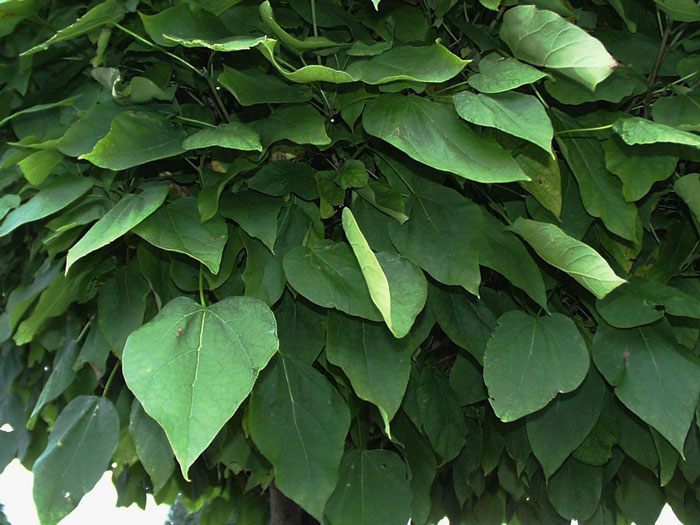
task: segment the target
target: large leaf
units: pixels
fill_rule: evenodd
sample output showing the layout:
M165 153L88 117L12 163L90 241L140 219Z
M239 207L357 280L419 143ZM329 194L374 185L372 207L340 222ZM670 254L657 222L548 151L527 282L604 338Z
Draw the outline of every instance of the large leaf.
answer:
M139 13L143 25L150 38L160 46L175 47L178 43L193 40L215 40L224 39L231 35L221 20L209 11L190 6L190 4L180 4L164 9L153 15L146 15Z
M297 144L308 144L320 146L329 144L331 140L326 131L324 117L309 105L292 105L275 109L269 117L252 123L252 127L257 130L260 135L262 143L266 146L281 140L288 140Z
M508 46L516 58L535 65L552 69L586 86L592 90L612 73L617 63L601 43L583 30L552 11L542 10L530 5L513 7L505 13L500 31L501 38Z
M217 216L203 223L201 223L196 198L182 198L174 201L156 212L132 229L135 233L150 243L162 249L185 254L201 262L214 274L218 274L224 248L228 238L228 230L223 218Z
M411 513L411 490L407 479L406 466L397 454L388 450L363 450L357 449L348 453L343 459L337 487L328 504L326 514L330 522L336 525L355 525L359 523L366 525L406 525Z
M235 221L247 234L260 240L274 254L274 247L278 232L278 217L284 201L253 191L242 191L236 193L224 195L220 206L222 215Z
M68 252L66 263L66 272L76 261L102 247L107 245L125 234L144 220L162 205L168 193L168 185L155 185L147 187L141 194L128 194L121 198L119 202L94 224Z
M330 313L329 317L326 350L328 360L342 369L350 380L354 390L359 397L376 405L388 430L389 424L400 407L410 376L411 366L411 355L415 350L410 341L396 339L383 325L351 317L338 313Z
M498 325L488 343L484 357L484 379L489 391L489 400L497 416L505 422L513 421L544 407L559 393L571 392L579 386L585 377L589 366L589 356L585 342L572 320L559 313L539 318L532 317L520 311L511 311L498 318Z
M469 91L463 91L452 98L456 110L460 117L471 123L482 126L492 127L528 141L539 146L552 155L552 145L553 131L551 123L544 108L538 100L533 96L515 92L491 94L476 94Z
M174 156L184 152L183 141L188 137L184 130L175 126L163 116L152 113L128 111L120 114L113 120L108 134L97 142L89 153L82 155L78 158L87 160L100 167L116 171L123 170L153 161Z
M590 518L595 512L598 506L603 486L603 468L599 466L591 466L570 458L550 480L547 486L547 494L551 503L560 515L568 519L583 520Z
M682 454L684 441L692 420L700 391L700 363L697 357L689 353L678 344L670 327L662 321L652 325L626 330L611 328L603 323L599 326L593 341L593 358L596 365L609 383L614 386L617 397L640 418L654 428Z
M510 228L528 242L532 247L545 261L569 274L598 298L602 298L619 286L627 282L615 274L605 259L589 246L569 236L554 224L544 223L522 218L518 218Z
M377 321L383 319L373 303L359 265L349 245L345 243L324 240L312 247L300 246L291 249L284 258L283 265L287 280L296 291L314 303L327 308L335 308L351 315Z
M90 190L92 186L92 180L86 178L69 176L71 177L57 177L52 179L47 183L29 200L9 212L0 226L0 237L7 235L22 225L45 218L63 209Z
M244 106L266 103L287 103L304 102L310 99L312 95L311 89L307 86L292 85L272 75L266 74L257 69L239 70L225 67L217 79L220 84L234 95L237 101Z
M252 439L265 457L273 464L276 487L313 516L321 520L326 503L338 481L338 471L343 454L345 440L350 424L350 414L344 400L324 376L310 366L290 357L280 357L270 369L264 374L251 397L248 414L248 423Z
M116 448L119 434L119 422L117 414L110 400L93 396L78 396L65 407L56 421L52 431L46 448L36 461L33 468L35 475L33 491L34 499L42 525L56 525L77 506L83 496L91 490L102 476Z
M207 127L191 135L184 140L182 147L187 150L214 147L219 147L238 150L249 151L262 151L262 147L258 133L247 125L236 122L231 122L211 128Z
M345 208L342 213L342 224L347 238L359 264L373 302L381 313L385 322L395 337L402 338L407 334L424 305L427 297L427 283L421 270L410 261L395 254L383 252L376 254L372 251L349 208Z
M467 83L475 89L483 93L500 93L515 89L521 86L534 83L548 75L529 65L509 57L503 57L496 53L492 53L482 58L479 62L479 73L470 76Z
M527 435L534 454L542 466L546 477L550 477L583 442L593 429L600 416L603 406L606 389L598 373L593 366L580 387L575 391L557 396L554 401L542 410L527 417Z
M171 301L148 323L131 334L127 341L123 355L123 369L125 380L148 414L156 420L165 431L185 478L190 467L249 394L261 369L265 367L278 347L274 316L267 306L254 298L230 297L206 308L185 297L180 297Z
M528 179L508 153L500 148L493 140L480 137L461 121L449 106L433 102L421 97L396 95L384 95L374 99L367 104L363 114L363 126L368 133L389 143L401 150L414 159L437 169L453 173L464 178L480 182L509 182Z

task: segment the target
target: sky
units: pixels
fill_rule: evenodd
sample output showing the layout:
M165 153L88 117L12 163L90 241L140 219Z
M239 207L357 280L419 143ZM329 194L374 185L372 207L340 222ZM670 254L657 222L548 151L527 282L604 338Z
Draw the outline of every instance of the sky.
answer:
M76 510L63 520L60 525L95 525L95 516L99 516L99 525L164 525L168 512L168 506L157 506L151 496L147 496L147 505L145 511L134 505L128 508L116 507L117 495L111 481L111 474L106 472L93 490L83 498ZM0 476L0 501L4 506L4 510L11 525L40 525L36 513L32 498L32 474L21 465L18 460L14 460ZM657 525L682 525L667 505L657 521Z

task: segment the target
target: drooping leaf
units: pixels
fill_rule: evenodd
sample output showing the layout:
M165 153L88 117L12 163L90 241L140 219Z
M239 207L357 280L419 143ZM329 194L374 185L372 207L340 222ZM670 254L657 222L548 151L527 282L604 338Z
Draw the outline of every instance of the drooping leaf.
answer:
M410 261L398 255L384 252L376 254L372 251L349 208L345 208L342 213L342 223L345 234L359 264L373 302L381 313L385 322L395 337L402 338L407 334L424 305L427 297L427 283L421 271Z
M545 261L569 274L581 284L599 298L603 298L617 287L625 283L624 279L619 278L613 271L603 257L589 246L569 236L554 224L544 223L522 218L518 218L510 228L528 242L532 247Z
M68 177L57 177L48 181L34 196L8 213L0 227L0 237L7 235L24 224L40 220L53 214L63 209L90 190L93 183L91 179L81 177L72 176Z
M184 152L183 141L188 137L184 130L175 126L163 116L152 113L129 111L120 114L113 119L109 133L98 141L90 152L82 155L78 158L89 161L99 167L116 171L123 170L157 160L174 156Z
M450 107L417 96L383 95L368 102L363 113L363 125L366 132L393 145L414 159L437 169L450 172L467 179L479 182L509 182L527 179L510 155L499 147L494 141L477 136L468 126L461 121Z
M154 493L158 492L166 483L175 469L175 463L170 445L164 432L157 422L148 415L138 401L134 400L131 408L129 424L129 429L139 460L152 480Z
M560 515L568 519L584 520L592 517L598 506L603 484L603 468L599 466L591 466L570 457L564 464L551 478L547 486L547 494L551 503Z
M108 464L117 445L119 430L119 421L113 405L109 400L93 396L78 396L63 409L53 428L46 448L36 461L33 469L36 474L33 490L34 500L42 525L56 525L77 506L83 496L93 488L100 478Z
M411 491L406 475L406 466L397 454L388 450L363 450L357 449L346 454L342 461L340 475L336 489L328 503L326 514L331 523L335 525L353 525L360 523L367 525L405 525L411 515Z
M568 457L580 446L591 432L599 419L603 407L605 392L604 383L593 367L579 388L572 392L559 395L541 411L527 416L526 426L528 438L535 456L543 467L544 475L548 477L555 473Z
M68 251L66 262L66 272L77 261L83 257L107 245L125 234L144 220L162 205L168 193L168 187L164 185L153 185L147 187L141 194L127 194L85 233L81 239Z
M534 6L525 5L512 8L505 13L500 31L501 38L508 46L516 58L535 65L553 69L593 90L596 86L610 75L617 63L600 42L586 33L585 31L554 12L540 9Z
M274 254L274 247L277 236L277 227L278 219L283 203L280 199L273 198L255 191L242 191L236 193L224 195L220 206L222 215L235 221L247 234L260 240Z
M274 468L276 486L285 494L313 516L321 518L328 499L331 495L338 479L338 471L343 454L345 438L349 428L350 415L344 400L324 377L310 366L299 361L290 356L280 357L263 376L253 392L249 406L248 419L252 439Z
M258 375L278 348L274 316L267 306L254 298L230 297L206 308L185 297L179 297L166 304L155 318L131 334L126 343L123 354L123 371L126 382L147 413L164 429L185 477L190 467L249 394Z
M692 420L700 389L700 364L696 356L690 354L677 343L669 326L661 321L652 325L626 330L611 328L604 324L599 326L593 341L593 358L596 365L609 383L615 387L615 394L630 410L655 429L682 454L684 441Z
M559 313L540 318L534 318L520 311L511 311L500 317L495 331L489 340L484 357L484 379L489 391L489 400L497 416L506 423L532 413L546 406L557 394L571 392L579 386L585 377L589 366L588 350L582 337L572 320Z
M382 325L333 312L329 314L326 353L328 360L342 369L349 378L358 397L372 403L377 406L384 422L385 429L389 429L390 423L400 406L409 380L411 367L411 355L415 350L408 341L397 339Z
M217 216L203 223L201 223L196 198L182 198L174 201L156 212L133 228L135 233L150 243L162 249L187 255L201 262L215 275L219 272L222 256L228 237L228 231L224 220Z
M314 362L325 345L327 319L322 310L305 301L299 297L293 297L291 293L287 291L274 309L279 340L279 354L284 355L291 355L299 360L310 364Z
M490 94L476 94L469 91L463 91L452 98L456 110L461 118L476 125L492 127L521 138L539 146L552 155L552 145L553 131L551 123L543 106L534 96L513 92Z

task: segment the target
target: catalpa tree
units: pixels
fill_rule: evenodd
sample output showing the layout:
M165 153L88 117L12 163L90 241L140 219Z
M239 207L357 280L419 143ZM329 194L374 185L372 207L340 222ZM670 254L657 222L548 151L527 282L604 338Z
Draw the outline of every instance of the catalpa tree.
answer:
M97 1L88 5L63 1L7 0L0 3L0 220L2 314L0 318L0 469L16 456L35 473L34 497L42 525L56 525L109 468L122 505L180 501L205 524L425 525L447 516L452 524L653 524L666 502L685 524L700 521L700 265L700 23L700 8L694 0L525 0L283 0Z

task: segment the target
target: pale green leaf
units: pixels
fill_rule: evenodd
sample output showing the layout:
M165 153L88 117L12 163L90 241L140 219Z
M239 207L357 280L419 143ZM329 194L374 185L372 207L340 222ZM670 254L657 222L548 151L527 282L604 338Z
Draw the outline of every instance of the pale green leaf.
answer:
M691 173L676 180L673 187L674 191L684 200L696 222L696 224L700 225L700 174L696 173Z
M542 10L530 5L513 7L504 14L500 32L501 39L508 45L516 58L535 65L553 69L593 90L596 86L610 75L617 63L600 42L589 35L582 29L552 11Z
M492 53L482 58L479 62L479 73L471 75L467 80L470 86L483 93L499 93L512 90L521 86L534 83L548 75L529 65L510 57L504 57L496 53Z
M0 237L7 235L22 225L45 218L63 209L90 190L93 183L91 179L74 176L63 176L51 179L30 199L9 212L0 226Z
M654 0L654 2L658 8L667 14L670 19L682 22L700 22L700 6L692 0Z
M18 165L26 180L31 184L39 187L61 162L64 156L56 150L49 149L47 150L40 150L33 153L21 160Z
M182 145L183 149L188 150L215 147L247 151L262 151L262 147L258 133L250 127L244 124L236 122L222 124L213 128L205 128L191 135L185 139Z
M274 316L267 306L255 298L229 297L218 303L205 307L184 296L171 301L149 322L131 334L127 341L123 354L123 371L126 382L147 413L156 420L165 432L186 479L189 468L248 396L261 369L265 367L278 348Z
M585 378L589 367L588 349L574 322L568 317L557 313L541 318L532 317L520 311L510 311L499 318L497 327L488 343L484 357L484 379L489 391L489 400L497 416L504 422L514 421L525 415L533 413L547 405L557 394L574 391Z
M690 132L681 130L662 124L657 123L650 120L638 117L630 117L617 120L613 125L613 129L622 139L626 143L630 145L662 143L668 143L686 146L700 150L700 136Z
M521 217L514 222L510 229L522 237L546 262L570 275L598 298L602 298L626 281L617 276L604 258L589 246L569 236L556 225L529 220Z
M81 238L68 252L66 263L66 273L76 261L98 249L109 244L125 234L157 210L164 202L169 190L168 185L154 185L146 187L141 194L130 194L126 195L85 233Z
M185 131L175 126L164 117L153 113L129 111L118 114L112 122L109 133L98 141L90 152L78 158L87 160L99 167L117 171L126 169L153 161L178 155L184 152L182 145L187 136Z
M515 92L511 92L492 94L476 94L469 91L463 91L452 98L456 110L460 117L469 122L481 126L492 127L528 141L540 147L553 156L552 144L553 132L551 123L544 108L538 100L533 96Z

